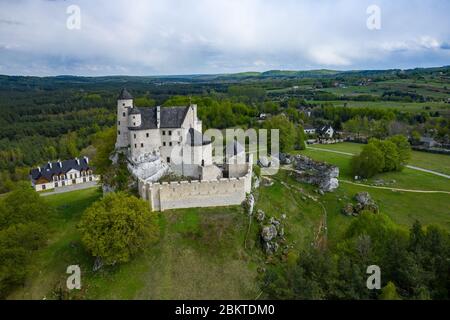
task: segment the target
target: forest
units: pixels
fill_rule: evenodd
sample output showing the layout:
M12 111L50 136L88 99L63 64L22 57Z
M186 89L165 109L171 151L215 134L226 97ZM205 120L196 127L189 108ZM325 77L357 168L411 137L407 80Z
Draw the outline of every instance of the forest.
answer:
M295 126L308 124L316 126L331 124L337 130L345 130L358 136L384 138L396 134L419 137L425 135L431 135L445 144L449 144L449 126L448 89L449 67L426 69L342 72L327 70L304 72L272 71L261 73L249 73L225 75L152 77L84 77L64 76L40 78L28 77L0 76L0 188L0 192L10 191L14 182L27 179L29 168L52 160L65 159L81 155L93 155L92 140L95 134L115 125L116 96L122 87L126 87L133 93L137 107L197 104L205 128L256 127L261 126L258 116L262 113L273 115L284 114ZM305 110L311 110L312 114L308 116ZM431 82L436 86L424 85Z

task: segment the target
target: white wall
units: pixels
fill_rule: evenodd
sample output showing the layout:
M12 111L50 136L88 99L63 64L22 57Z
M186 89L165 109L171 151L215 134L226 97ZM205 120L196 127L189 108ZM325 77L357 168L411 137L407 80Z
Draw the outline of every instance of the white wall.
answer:
M100 176L96 175L89 175L85 176L78 176L77 178L71 179L58 180L43 184L39 184L33 185L36 191L40 191L49 190L65 186L73 185L74 184L72 180L75 180L75 184L79 184L86 183L92 181L98 181L100 180ZM83 180L86 179L86 181Z
M245 200L246 196L251 190L252 167L249 163L247 174L239 178L226 178L210 180L173 182L171 183L163 182L162 184L158 183L147 183L139 179L139 192L142 198L148 200L152 210L161 211L172 209L198 207L211 207L218 206L239 205Z
M132 98L127 100L117 100L117 131L116 148L123 148L128 147L129 143L130 143L129 139L128 126L128 109L133 107L133 102Z

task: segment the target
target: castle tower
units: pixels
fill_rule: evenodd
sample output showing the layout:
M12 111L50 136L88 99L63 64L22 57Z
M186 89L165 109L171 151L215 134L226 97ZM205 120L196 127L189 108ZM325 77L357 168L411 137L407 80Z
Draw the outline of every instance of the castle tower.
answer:
M117 131L116 148L126 148L130 145L129 136L129 132L128 127L129 123L128 116L130 112L133 107L133 98L129 92L124 88L121 91L117 101Z

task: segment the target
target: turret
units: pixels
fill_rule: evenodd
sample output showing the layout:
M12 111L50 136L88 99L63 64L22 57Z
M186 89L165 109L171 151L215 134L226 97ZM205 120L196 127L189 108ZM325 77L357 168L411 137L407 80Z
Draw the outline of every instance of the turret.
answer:
M120 92L117 102L117 131L116 148L124 148L128 147L130 143L129 139L128 122L128 117L130 112L133 108L133 98L129 92L124 88Z
M141 114L139 109L137 108L134 108L130 109L128 120L128 125L129 127L133 127L135 128L140 126L142 122Z

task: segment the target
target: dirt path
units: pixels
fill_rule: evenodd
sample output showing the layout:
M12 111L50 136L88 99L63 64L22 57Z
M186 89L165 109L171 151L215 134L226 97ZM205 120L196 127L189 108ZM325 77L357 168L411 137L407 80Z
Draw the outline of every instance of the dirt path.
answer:
M407 165L406 167L413 170L429 173L435 175L449 179L450 179L450 175L448 175L438 172L427 169L414 166L410 165ZM307 147L307 149L309 149L317 151L322 151L334 153L351 156L353 156L356 154L351 153L333 150L327 149L317 148L311 147Z

